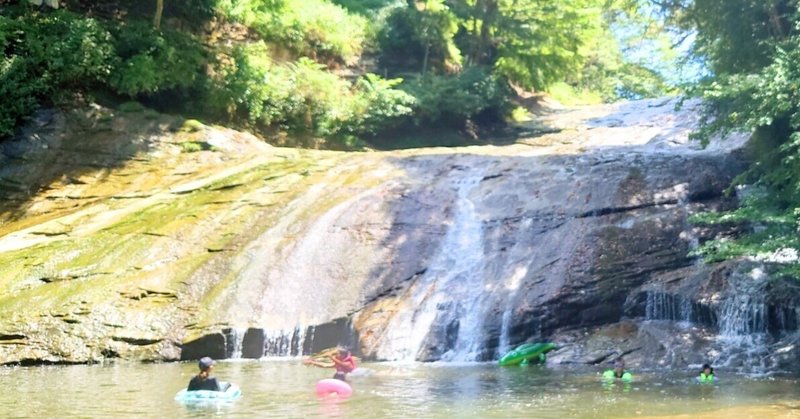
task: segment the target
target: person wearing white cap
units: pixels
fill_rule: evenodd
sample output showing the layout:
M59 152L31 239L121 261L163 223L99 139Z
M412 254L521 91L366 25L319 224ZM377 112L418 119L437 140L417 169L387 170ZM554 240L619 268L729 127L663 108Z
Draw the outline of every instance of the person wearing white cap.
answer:
M211 376L211 374L215 361L209 357L204 357L200 359L198 364L200 371L196 376L192 377L187 388L187 391L209 390L212 391L223 391L220 386L216 378Z

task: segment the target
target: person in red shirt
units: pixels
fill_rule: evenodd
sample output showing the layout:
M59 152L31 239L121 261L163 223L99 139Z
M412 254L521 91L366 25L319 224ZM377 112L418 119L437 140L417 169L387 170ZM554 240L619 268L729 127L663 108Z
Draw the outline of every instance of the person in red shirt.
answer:
M339 347L334 353L327 356L330 361L326 361L319 359L309 358L304 361L305 364L326 368L333 367L336 371L333 378L340 380L345 381L347 374L353 371L357 367L355 358L347 348Z
M338 353L334 354L330 358L334 365L336 372L333 378L345 381L347 374L353 371L356 367L356 362L350 351L345 348L339 348Z

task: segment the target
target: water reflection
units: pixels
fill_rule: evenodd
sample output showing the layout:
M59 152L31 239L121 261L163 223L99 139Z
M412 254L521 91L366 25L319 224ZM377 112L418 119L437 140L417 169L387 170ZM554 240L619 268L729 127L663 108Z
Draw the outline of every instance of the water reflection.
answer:
M237 383L243 390L243 397L234 403L183 405L173 400L174 394L185 385L195 372L195 364L150 364L124 363L102 366L0 368L0 417L186 417L367 418L447 417L472 418L494 418L532 417L543 418L588 417L702 416L739 417L800 416L797 381L792 378L755 379L722 374L717 385L697 385L691 373L646 372L637 374L633 383L604 386L597 370L586 368L557 368L534 366L523 368L499 368L493 364L367 364L368 370L350 377L355 393L347 400L327 399L319 400L314 393L315 381L328 377L330 371L304 367L296 360L253 362L220 362L215 373L221 379Z

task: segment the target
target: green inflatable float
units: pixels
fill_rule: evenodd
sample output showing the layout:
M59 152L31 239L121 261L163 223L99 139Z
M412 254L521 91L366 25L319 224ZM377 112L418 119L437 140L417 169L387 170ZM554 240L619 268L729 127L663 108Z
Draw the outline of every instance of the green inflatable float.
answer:
M546 353L555 349L556 345L552 343L527 343L519 346L513 350L505 354L498 362L500 366L525 365L532 361L538 361L543 363Z

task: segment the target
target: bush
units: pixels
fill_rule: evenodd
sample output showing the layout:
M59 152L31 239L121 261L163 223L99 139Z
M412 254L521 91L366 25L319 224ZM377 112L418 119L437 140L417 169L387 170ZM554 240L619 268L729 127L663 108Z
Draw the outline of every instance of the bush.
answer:
M169 31L156 31L148 22L132 22L116 26L113 31L116 57L113 61L113 71L109 79L109 86L117 92L130 96L147 95L164 91L191 87L196 82L205 59L202 47L187 34Z
M333 3L346 9L349 11L362 14L369 14L374 13L385 7L398 3L396 0L332 0Z
M339 147L351 147L357 144L356 137L373 135L382 130L395 124L412 111L410 105L415 101L410 95L394 88L401 80L384 80L375 75L368 75L353 84L325 70L324 66L304 57L291 64L278 64L271 60L267 46L263 42L238 47L234 50L231 64L222 68L209 91L208 103L213 111L225 113L229 119L246 121L262 128L277 127L303 137L326 138Z
M366 19L360 16L347 14L347 10L323 0L269 0L265 1L245 0L220 0L217 6L219 12L230 19L252 27L266 40L291 50L296 53L325 61L330 60L348 64L354 63L361 54L365 37Z
M462 58L461 53L455 44L454 37L458 29L458 21L448 8L438 2L430 2L439 6L421 11L407 7L397 7L388 16L384 25L376 36L380 50L380 61L383 66L408 71L425 71L430 70L441 72L457 70L461 65Z
M417 124L442 124L457 128L461 128L467 120L484 117L490 120L501 120L510 111L507 99L512 93L505 80L491 74L488 69L479 67L472 67L456 76L444 76L428 75L410 83L403 84L401 88L416 98L415 114L414 118Z
M353 116L348 127L344 127L338 131L357 136L374 136L385 130L392 129L406 120L406 117L413 114L413 107L416 103L416 99L406 92L395 88L402 83L402 79L385 80L374 74L368 74L355 83L355 98L351 107Z
M12 7L7 16L0 16L0 43L5 53L0 64L0 96L3 102L0 108L0 135L9 135L18 122L36 109L40 101L57 96L64 89L93 84L104 80L110 72L109 60L113 53L110 35L94 19L81 17L63 10L42 14L25 7Z

